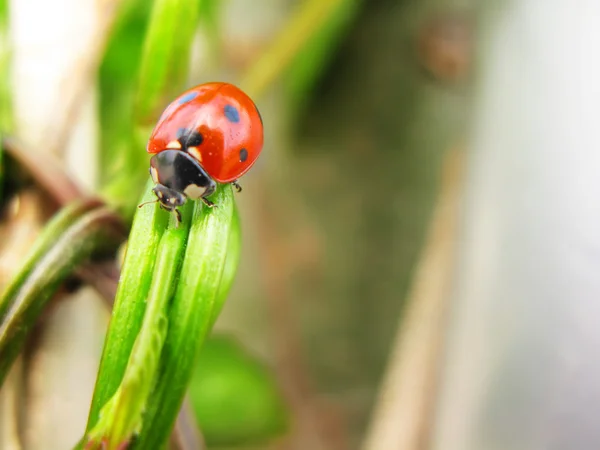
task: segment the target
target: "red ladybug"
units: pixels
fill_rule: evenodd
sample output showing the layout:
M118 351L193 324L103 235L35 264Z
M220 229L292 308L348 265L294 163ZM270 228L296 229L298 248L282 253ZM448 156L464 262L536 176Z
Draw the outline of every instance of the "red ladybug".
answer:
M209 207L215 206L208 198L215 190L217 183L231 183L241 192L237 180L248 171L260 154L263 144L263 130L262 119L256 105L242 90L228 83L214 82L197 86L183 93L165 109L151 135L146 150L154 155L150 162L150 173L155 185L153 191L161 207L176 215L177 224L182 220L177 208L185 203L188 198L201 200Z

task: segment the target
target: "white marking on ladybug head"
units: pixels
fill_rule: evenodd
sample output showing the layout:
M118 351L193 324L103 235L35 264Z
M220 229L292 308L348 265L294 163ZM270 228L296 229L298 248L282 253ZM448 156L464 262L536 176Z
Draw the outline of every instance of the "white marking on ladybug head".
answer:
M202 156L198 148L193 146L187 148L187 152L191 155L198 161L201 163L202 163Z
M166 147L168 149L180 150L182 147L181 143L177 140L176 140L169 142Z
M159 184L159 180L158 173L157 169L154 167L150 167L150 171L151 177L152 179L155 184Z
M206 187L201 187L195 184L189 184L184 190L184 194L188 197L192 199L198 199L202 197L205 193L206 191Z

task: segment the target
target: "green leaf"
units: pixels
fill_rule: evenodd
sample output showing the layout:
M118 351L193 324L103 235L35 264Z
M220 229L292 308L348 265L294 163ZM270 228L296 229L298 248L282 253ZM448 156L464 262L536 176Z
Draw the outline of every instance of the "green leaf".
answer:
M161 370L156 387L152 394L152 399L145 414L142 431L133 445L133 449L148 449L166 442L179 409L193 370L195 358L223 303L221 284L226 263L232 224L234 220L234 205L231 185L220 185L213 199L218 206L209 210L200 202L196 203L185 255L177 288L169 314L169 330L161 358Z
M138 195L121 196L122 192L131 192L133 186L142 187L143 181L136 181L136 174L146 175L147 156L142 145L137 145L134 136L133 102L138 83L144 40L152 3L146 0L125 0L121 8L121 13L111 35L99 73L100 120L102 125L100 163L102 185L111 184L115 178L129 181L125 187L108 196L113 202L132 198L137 199ZM129 200L130 211L133 206Z
M153 274L153 281L147 299L147 305L140 331L136 338L122 381L116 392L100 411L100 419L89 435L89 440L98 443L103 442L107 450L116 449L121 443L128 442L131 437L141 430L142 416L155 380L161 353L168 327L168 303L174 292L189 227L189 217L184 217L179 227L166 229L161 238Z
M210 338L201 350L189 388L190 400L204 437L208 445L230 446L255 443L267 440L283 433L289 421L289 414L280 392L272 375L266 367L231 338L221 336Z
M135 218L100 367L88 423L88 431L97 444L100 440L115 445L127 441L133 431L140 431L131 448L158 448L168 437L182 401L198 350L220 310L237 265L239 249L239 230L236 220L231 185L220 185L212 198L217 206L209 209L201 202L189 202L181 208L183 223L176 229L173 217L156 206L146 206L140 209ZM149 181L144 202L154 199ZM101 407L103 417L98 421Z
M191 46L198 22L199 0L155 0L143 52L140 81L136 97L136 107L135 111L136 123L143 126L154 123L159 113L179 92L187 76Z
M6 19L8 15L8 0L0 0L0 24L4 27L6 23Z
M227 297L234 281L239 262L241 250L241 227L238 209L234 207L232 220L229 237L227 242L228 247L225 260L221 282L217 293L216 302L217 305L222 305ZM213 314L211 318L211 329L216 321L220 312L220 307L213 309Z
M285 76L285 84L290 103L290 107L295 110L302 109L306 101L310 98L309 94L316 81L323 71L327 70L327 63L348 28L356 16L363 0L342 0L334 7L323 21L318 30L312 34L304 45L295 56Z
M105 342L88 421L88 431L97 422L100 409L114 394L122 380L133 345L141 327L143 317L146 307L146 300L150 291L154 266L160 240L167 225L168 214L151 205L138 210L133 223L113 309L111 321ZM155 198L151 190L153 183L149 180L142 201L150 201Z
M14 360L20 351L27 336L48 301L54 294L62 282L73 272L74 268L91 255L100 251L115 251L123 236L113 211L105 207L98 207L97 202L88 202L74 205L61 211L49 224L40 235L20 271L0 298L0 385L4 379Z
M282 29L278 36L272 39L272 43L249 69L240 84L243 90L254 98L259 97L268 86L279 76L288 69L296 56L313 38L338 11L343 4L352 0L308 0L300 3L289 21Z
M10 57L10 48L8 32L8 24L7 20L8 14L8 0L0 0L0 135L11 131L14 127L14 122L12 108L12 103L11 86L9 73ZM0 194L2 194L4 177L4 153L0 147Z

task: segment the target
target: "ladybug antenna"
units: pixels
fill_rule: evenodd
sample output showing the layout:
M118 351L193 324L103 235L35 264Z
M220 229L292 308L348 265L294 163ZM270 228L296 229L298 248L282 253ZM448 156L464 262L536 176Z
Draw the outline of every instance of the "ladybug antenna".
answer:
M138 208L140 208L148 204L151 204L156 203L160 200L158 198L155 200L144 202L138 205Z

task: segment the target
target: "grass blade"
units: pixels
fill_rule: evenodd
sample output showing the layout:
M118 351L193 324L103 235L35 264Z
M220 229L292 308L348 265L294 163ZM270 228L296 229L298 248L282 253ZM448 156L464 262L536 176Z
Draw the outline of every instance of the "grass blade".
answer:
M27 336L45 306L61 284L73 271L77 266L96 251L115 251L122 236L120 228L113 211L104 207L90 209L90 203L73 206L59 214L43 232L19 274L14 279L2 296L0 303L1 307L0 314L2 321L0 325L0 385L4 379L14 360L20 351Z

